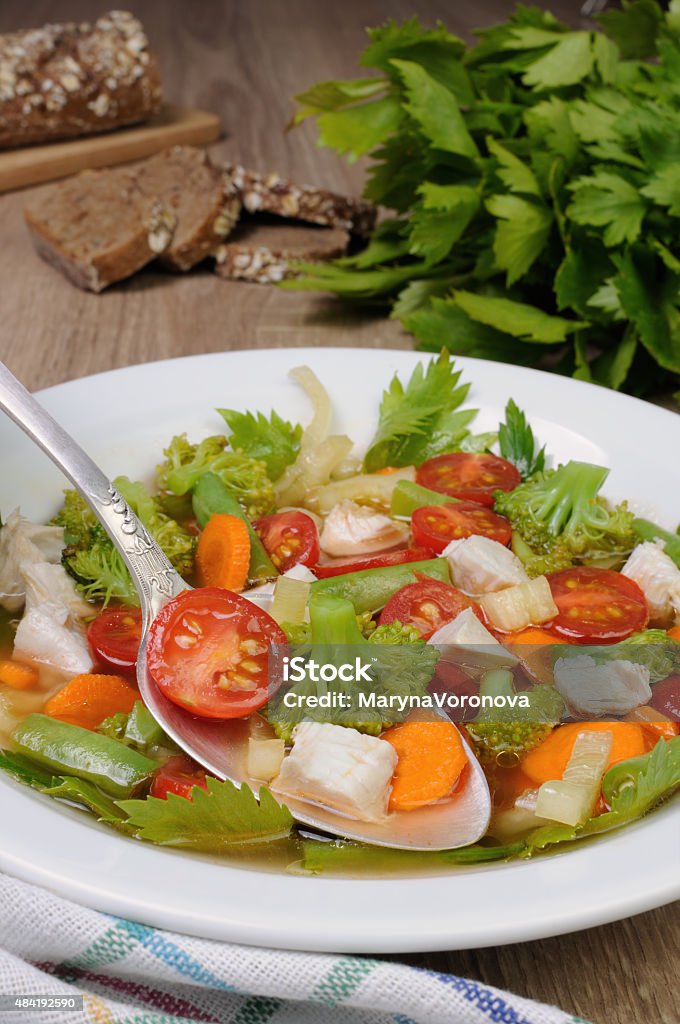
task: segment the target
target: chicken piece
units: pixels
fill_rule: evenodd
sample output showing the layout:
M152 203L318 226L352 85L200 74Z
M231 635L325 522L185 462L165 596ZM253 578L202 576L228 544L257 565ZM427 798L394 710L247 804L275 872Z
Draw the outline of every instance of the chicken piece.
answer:
M487 630L471 608L465 608L456 618L440 627L429 639L428 643L442 646L440 660L457 664L462 663L473 664L483 668L511 667L517 663L518 659L501 645L497 639Z
M607 715L622 715L641 705L647 704L651 698L650 673L645 666L625 660L613 660L598 665L592 656L584 654L557 660L554 667L555 687L564 699L573 715L599 717Z
M335 506L326 518L320 537L320 546L323 551L332 556L347 556L373 553L393 548L408 541L409 531L406 524L396 522L388 516L357 504L351 500L345 499Z
M18 509L11 513L7 521L0 529L0 605L11 613L19 611L24 605L26 589L21 567L27 565L42 562L53 564L59 563L64 545L64 536L62 527L41 526L23 519Z
M513 552L498 542L485 537L475 535L464 539L452 541L441 553L449 562L454 585L468 594L477 595L498 591L530 580L520 561Z
M636 582L643 592L649 608L651 626L667 627L680 615L680 570L666 553L660 543L646 541L640 544L634 549L621 571L626 576Z
M67 607L61 603L45 602L27 609L17 628L13 652L19 657L44 663L66 674L74 676L91 671L93 666L84 631L69 623L69 613Z
M274 792L315 802L361 821L377 821L386 815L391 782L398 759L396 752L390 744L378 738L363 734L354 729L332 724L304 721L296 727L293 734L294 744L271 788Z

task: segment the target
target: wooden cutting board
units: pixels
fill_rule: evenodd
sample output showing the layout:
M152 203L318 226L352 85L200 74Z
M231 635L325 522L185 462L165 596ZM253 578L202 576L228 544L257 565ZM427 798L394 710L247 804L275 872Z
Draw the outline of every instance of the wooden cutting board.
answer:
M220 124L217 115L203 111L166 105L156 117L144 124L116 130L105 134L0 151L0 193L68 176L82 169L109 166L141 159L175 144L205 145L217 139L220 133Z

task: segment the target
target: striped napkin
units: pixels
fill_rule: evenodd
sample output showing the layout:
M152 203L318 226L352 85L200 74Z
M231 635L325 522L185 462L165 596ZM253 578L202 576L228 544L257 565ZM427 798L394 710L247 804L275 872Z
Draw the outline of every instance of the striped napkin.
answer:
M92 911L4 875L0 875L0 1019L3 1024L187 1024L199 1021L220 1024L587 1024L564 1012L464 978L358 956L290 952L203 940L160 930ZM75 1008L30 1009L31 1000L42 997L74 997ZM24 1008L7 1012L9 997L29 996Z

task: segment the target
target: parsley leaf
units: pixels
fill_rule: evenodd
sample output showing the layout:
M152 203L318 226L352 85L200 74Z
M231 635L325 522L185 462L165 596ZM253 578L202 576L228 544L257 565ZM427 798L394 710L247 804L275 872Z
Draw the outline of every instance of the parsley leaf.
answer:
M233 448L240 450L250 458L262 460L266 463L267 473L271 480L276 481L282 474L286 467L294 462L299 452L302 435L302 426L298 424L294 426L280 417L275 411L271 412L269 419L262 413L253 414L249 412L244 413L228 409L217 409L232 430L230 441Z
M219 852L235 844L252 843L280 839L288 835L293 823L292 816L285 806L279 805L265 786L259 792L259 804L251 790L245 783L239 789L232 783L207 777L207 792L198 786L194 788L191 801L170 792L166 800L150 797L144 800L125 800L117 802L118 806L127 816L126 825L134 830L139 838L163 845L194 849L205 852Z
M365 455L363 468L368 472L374 472L387 466L417 465L436 454L452 450L469 432L466 427L476 414L476 410L459 410L469 391L469 384L459 385L461 373L446 353L442 352L438 358L431 361L425 370L421 363L417 364L405 388L396 375L383 395L380 409L378 430Z
M573 201L567 212L575 223L593 227L605 227L603 238L606 245L613 247L625 241L632 243L638 238L647 207L637 188L619 175L599 170L595 175L578 179L568 187L574 192Z
M510 399L506 405L504 422L500 424L498 435L501 456L514 464L523 479L543 470L545 463L545 445L536 454L536 443L531 426L527 422L526 417L523 411L519 409L514 400Z
M487 209L498 221L494 242L494 252L496 264L499 268L507 271L507 286L511 285L526 273L545 248L553 219L552 214L547 208L514 195L496 195L487 200Z
M550 344L564 341L570 333L585 325L584 323L546 314L535 307L503 298L480 295L458 290L453 293L456 304L473 319L515 337L537 342Z

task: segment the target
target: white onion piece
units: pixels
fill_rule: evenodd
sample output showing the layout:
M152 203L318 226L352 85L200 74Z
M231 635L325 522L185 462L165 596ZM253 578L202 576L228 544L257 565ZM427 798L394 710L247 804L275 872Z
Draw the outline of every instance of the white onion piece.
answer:
M304 622L310 590L310 583L284 575L279 577L275 583L273 599L269 613L279 624L286 622L297 624Z
M256 739L250 736L248 745L247 764L247 771L250 778L268 782L275 778L279 773L285 754L285 745L283 739Z
M289 377L303 389L312 402L314 409L312 420L303 433L302 442L303 449L314 447L326 439L329 433L332 416L332 407L328 393L309 366L303 365L292 369L289 373Z
M516 585L496 593L484 594L480 599L480 603L491 622L497 629L507 632L512 632L523 629L530 625L540 625L553 619L558 613L558 609L553 599L549 584L545 576L540 576L528 582Z
M567 766L561 779L543 783L539 789L535 812L538 816L572 826L582 824L590 816L600 791L601 780L608 763L614 734L607 730L599 731L588 730L578 734Z

